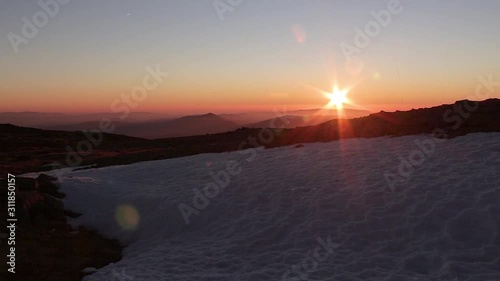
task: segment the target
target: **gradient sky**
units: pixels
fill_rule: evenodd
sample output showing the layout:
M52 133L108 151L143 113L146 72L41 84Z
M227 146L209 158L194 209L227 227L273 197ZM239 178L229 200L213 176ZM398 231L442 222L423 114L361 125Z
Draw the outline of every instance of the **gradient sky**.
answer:
M339 45L342 41L353 45L356 27L363 28L373 18L369 11L385 9L389 0L365 1L343 0L322 1L292 0L245 0L232 11L224 13L224 20L220 19L211 0L137 0L103 1L99 0L73 1L60 6L60 12L27 43L19 46L19 54L15 53L8 39L9 31L21 35L22 17L30 19L41 9L36 0L0 0L0 93L2 100L0 111L91 112L110 111L111 102L141 83L146 74L145 67L160 65L162 70L171 74L134 111L172 111L221 112L225 111L267 109L287 105L293 107L319 107L329 102L317 89L331 90L335 77L341 87L353 87L347 97L357 105L374 109L404 109L419 105L436 105L466 98L474 93L478 76L491 74L500 79L500 0L470 1L463 0L431 1L417 1L401 0L402 12L393 16L390 24L382 30L360 54L364 67L360 73L349 73ZM499 90L491 97L500 95Z

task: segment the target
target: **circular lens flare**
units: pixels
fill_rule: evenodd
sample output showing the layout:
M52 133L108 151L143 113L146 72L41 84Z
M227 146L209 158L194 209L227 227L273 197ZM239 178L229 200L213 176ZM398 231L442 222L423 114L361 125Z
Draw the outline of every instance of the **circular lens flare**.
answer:
M138 225L140 220L140 216L137 210L134 206L130 205L122 205L118 206L115 213L115 217L118 224L125 230L130 230L135 229Z

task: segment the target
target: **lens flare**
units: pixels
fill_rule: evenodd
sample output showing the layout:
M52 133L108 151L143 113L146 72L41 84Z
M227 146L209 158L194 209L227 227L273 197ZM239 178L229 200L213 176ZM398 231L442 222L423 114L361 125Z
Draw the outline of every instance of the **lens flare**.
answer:
M118 206L115 213L115 217L117 222L120 226L121 227L126 230L131 230L136 228L139 223L140 219L140 216L136 208L131 205L121 205L119 206Z
M306 39L306 33L302 26L297 24L292 26L292 31L294 35L295 39L298 43L304 43Z

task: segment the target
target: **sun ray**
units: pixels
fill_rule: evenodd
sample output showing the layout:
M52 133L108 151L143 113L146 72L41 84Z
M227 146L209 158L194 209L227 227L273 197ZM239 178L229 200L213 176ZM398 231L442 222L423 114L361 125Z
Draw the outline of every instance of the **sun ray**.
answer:
M344 89L340 90L337 85L335 85L332 92L331 93L327 93L325 94L330 100L328 104L327 103L327 107L331 107L335 106L337 109L341 109L343 106L343 104L347 102L347 98L346 96L348 92L348 89Z

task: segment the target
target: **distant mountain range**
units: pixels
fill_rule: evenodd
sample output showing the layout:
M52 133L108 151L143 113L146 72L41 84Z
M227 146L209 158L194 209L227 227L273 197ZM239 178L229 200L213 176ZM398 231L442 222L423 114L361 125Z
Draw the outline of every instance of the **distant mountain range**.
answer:
M37 128L61 126L67 125L68 127L73 126L79 126L79 124L93 121L97 122L105 117L118 122L120 114L114 113L92 113L88 114L74 113L54 113L32 112L0 112L0 123L8 123L20 126L34 127ZM135 122L160 119L174 118L165 114L161 114L142 112L132 112L126 117L127 122ZM69 129L72 130L80 130L78 129Z
M286 112L284 116L278 112L257 112L234 114L222 114L218 115L211 113L200 115L193 115L177 118L169 116L150 113L132 113L123 121L119 119L119 115L110 113L80 114L47 113L27 112L14 112L0 113L0 123L7 123L15 125L49 130L72 131L92 130L99 128L100 119L107 118L112 119L115 129L112 133L149 139L200 135L227 132L243 127L253 128L274 127L291 128L314 125L337 118L354 118L369 115L368 111L349 109L343 109L340 114L334 109L309 109Z
M333 120L316 125L282 130L271 142L257 144L267 147L274 147L298 144L298 149L305 143L324 142L348 138L366 138L386 136L400 136L420 134L431 134L436 128L444 133L443 139L479 132L500 132L500 99L489 99L478 103L474 111L464 111L464 117L457 112L457 108L463 107L466 101L459 101L455 103L428 108L407 111L381 112L358 118ZM256 128L241 128L230 132L186 137L164 138L150 140L114 134L104 134L102 143L95 146L90 154L83 156L80 165L92 165L103 166L128 164L137 162L193 155L201 153L216 153L252 147L247 140L251 137L257 140L262 129ZM21 127L8 124L0 124L0 170L9 171L13 173L23 173L50 169L53 162L66 163L68 159L68 147L74 149L89 138L81 132L73 132L45 130ZM180 118L172 123L178 126L188 125L199 120L208 120L205 124L219 122L221 117L214 114L207 114L198 116ZM227 125L232 126L234 122L228 121Z
M251 124L246 124L245 127L254 128L294 128L315 125L335 119L349 119L361 117L369 115L370 112L361 110L349 109L342 109L340 112L335 109L311 109L309 110L302 110L292 111L287 115L277 117L275 116L269 119Z
M212 113L201 115L187 116L171 120L164 120L150 121L132 124L126 124L116 130L116 133L132 136L142 137L150 139L172 137L176 137L198 135L220 133L230 131L237 129L240 125Z

